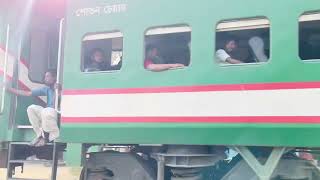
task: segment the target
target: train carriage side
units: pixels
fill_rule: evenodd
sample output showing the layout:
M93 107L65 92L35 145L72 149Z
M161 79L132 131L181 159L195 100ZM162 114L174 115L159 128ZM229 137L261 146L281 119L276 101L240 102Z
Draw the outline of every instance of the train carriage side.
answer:
M239 1L235 0L223 1L171 1L167 0L155 1L140 0L136 1L106 1L70 0L67 4L67 9L64 57L64 88L62 97L61 142L82 143L84 152L93 144L105 144L103 153L93 153L82 156L87 159L81 179L93 179L100 176L123 179L166 179L170 176L174 179L205 179L202 171L204 167L214 167L213 173L214 179L233 180L262 179L320 179L312 159L305 161L295 155L298 153L315 152L315 148L320 147L318 141L320 122L318 107L320 86L318 73L320 57L316 50L319 26L319 3L315 0L302 3L298 0L288 1ZM238 46L231 59L226 58L220 63L215 51L225 48L230 39ZM237 151L243 159L234 158L230 164L220 166L220 160L224 159L224 151L230 147ZM225 63L226 60L239 63L234 65ZM110 151L123 148L124 153ZM157 174L146 167L157 169ZM103 57L107 64L100 64ZM131 172L131 168L136 168L137 172ZM258 147L258 154L252 146ZM258 161L266 161L265 166ZM154 62L149 63L151 55Z
M317 136L319 115L317 109L318 69L320 65L317 61L305 62L300 59L298 47L299 17L304 13L317 10L317 1L312 1L302 4L298 1L293 1L290 10L284 16L283 11L288 6L286 1L277 2L269 1L252 1L240 2L231 0L227 4L229 11L223 12L225 2L215 1L187 2L177 11L182 2L156 1L141 1L136 2L120 1L85 1L69 2L68 8L65 56L64 91L62 109L63 115L62 132L64 141L81 142L136 143L185 144L214 144L276 146L318 146ZM246 37L260 34L267 38L266 43L269 58L266 63L246 63L239 65L220 65L214 61L216 40L224 36L242 34ZM152 72L144 69L143 63L146 45L159 43L164 53L169 57L182 58L169 51L164 50L166 46L183 53L189 48L190 61L185 68L160 72ZM106 54L114 61L113 57L121 50L121 69L100 72L82 72L90 51L97 47L105 48ZM258 23L247 32L245 27L227 32L233 21L246 21L243 26ZM250 9L239 8L240 4ZM177 48L174 44L183 44ZM222 22L221 29L217 29Z
M298 0L290 1L292 8L285 15L282 11L288 7L288 2L254 1L239 2L235 0L228 1L226 13L226 2L204 0L200 2L173 2L168 0L154 1L139 0L134 2L124 1L107 1L69 0L68 5L68 15L66 21L66 38L64 70L64 89L62 108L61 142L91 144L99 143L116 145L111 147L125 146L133 152L140 152L157 160L157 179L164 178L164 166L170 167L172 179L188 179L191 173L194 179L203 179L199 169L217 164L224 157L223 152L226 146L231 146L240 153L248 165L239 164L219 179L230 180L240 177L245 180L256 176L263 180L279 174L300 179L320 179L319 174L312 163L294 159L279 160L282 154L293 149L297 151L311 151L305 147L319 147L318 139L319 117L318 109L319 91L318 63L319 15L319 3L315 0L302 3ZM1 67L11 85L25 89L29 89L40 86L41 76L47 68L57 67L59 19L64 12L53 12L54 17L33 16L31 20L20 18L32 14L27 1L23 3L13 3L2 18L1 35ZM150 159L122 152L122 160L117 153L107 151L101 154L92 154L85 169L94 170L101 165L97 159L101 158L108 169L103 172L107 176L120 176L120 179L141 179L142 174L146 179L155 179L155 172L149 169L155 165ZM4 92L1 97L4 102L0 123L0 142L30 140L33 134L28 124L25 110L29 104L41 103L42 99L19 98ZM215 53L229 37L237 38L238 48L235 57L244 60L242 64L236 65L218 64ZM145 61L150 46L157 47L164 63L178 66L167 71L155 72L146 69L148 65ZM257 146L278 147L273 149L266 166L261 168L252 158L252 154L244 146ZM87 67L90 63L91 53L99 50L111 61L103 72ZM129 167L139 168L139 173L132 175L130 169L125 170L123 162ZM284 166L293 168L308 169L303 171L288 171ZM261 47L261 41L264 45L263 55L259 56L257 47ZM94 179L95 174L88 172L86 180ZM42 12L49 12L46 8L42 8ZM250 165L253 171L247 171ZM278 161L280 166L275 169ZM245 9L238 7L251 7Z

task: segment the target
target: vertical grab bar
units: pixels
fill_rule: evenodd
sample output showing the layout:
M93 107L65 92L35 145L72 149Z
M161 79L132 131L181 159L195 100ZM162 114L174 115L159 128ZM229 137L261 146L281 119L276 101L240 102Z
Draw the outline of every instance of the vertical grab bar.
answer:
M61 74L60 71L61 71L62 49L63 33L64 19L63 17L60 21L59 28L59 41L58 54L57 71L57 83L60 84L61 84L60 79ZM59 91L60 91L59 89L55 89L55 95L56 93L55 100L55 110L59 113L60 113L59 104Z
M3 82L2 82L3 84L1 98L1 103L0 114L2 114L4 110L5 100L6 90L7 76L7 72L8 56L9 43L10 35L10 26L8 23L7 27L6 38L5 55L5 59L3 73Z

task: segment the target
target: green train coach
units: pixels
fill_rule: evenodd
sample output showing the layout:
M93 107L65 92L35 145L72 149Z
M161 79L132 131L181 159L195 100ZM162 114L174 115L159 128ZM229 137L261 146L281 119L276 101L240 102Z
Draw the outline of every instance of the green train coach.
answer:
M15 179L15 167L26 165L26 158L31 155L46 159L52 163L52 180L56 179L58 158L64 149L67 163L84 166L80 180L112 179L117 180L250 180L320 180L320 173L316 158L319 152L320 124L320 2L316 0L303 1L299 0L268 1L256 0L203 0L199 1L165 0L24 0L0 0L0 79L2 83L20 89L29 90L42 86L44 73L49 69L57 69L57 81L63 86L61 97L56 96L56 109L59 114L60 138L42 148L30 148L27 143L34 137L26 112L27 107L33 104L45 104L45 98L18 97L7 92L4 84L0 91L0 166L8 169L8 179Z

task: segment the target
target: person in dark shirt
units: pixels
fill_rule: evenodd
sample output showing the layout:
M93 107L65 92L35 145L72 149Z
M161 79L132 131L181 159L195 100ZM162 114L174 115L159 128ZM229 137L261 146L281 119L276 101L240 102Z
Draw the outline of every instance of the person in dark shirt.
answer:
M90 57L90 61L88 65L86 66L85 71L86 72L102 71L106 71L108 69L108 65L106 61L105 60L105 56L103 50L99 48L96 48L92 50Z
M50 70L45 73L45 79L44 77L45 86L29 91L25 91L16 89L10 87L6 87L7 91L14 94L18 96L30 96L35 97L42 96L46 96L47 100L47 104L45 108L37 105L32 105L28 107L27 112L29 120L36 134L36 138L29 144L37 147L46 145L46 143L54 141L55 139L59 137L59 129L57 123L57 113L55 109L55 88L58 88L56 82L56 70Z

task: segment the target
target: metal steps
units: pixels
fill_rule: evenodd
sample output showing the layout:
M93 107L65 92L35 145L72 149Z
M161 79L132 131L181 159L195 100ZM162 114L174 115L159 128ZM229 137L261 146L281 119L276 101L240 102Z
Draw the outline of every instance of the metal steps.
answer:
M51 164L52 162L52 160L44 160L40 159L38 160L10 160L9 163L16 163L31 164L46 164L44 163Z
M30 142L12 142L9 144L14 145L25 145L29 146L30 144ZM46 146L50 146L54 145L54 143L47 143Z
M34 128L30 125L19 125L18 124L17 129L32 129Z
M7 180L56 180L57 169L58 165L58 158L59 146L62 144L56 143L49 143L45 145L47 146L41 147L31 147L28 142L11 142L9 145L8 161L7 168ZM51 167L51 178L49 179L42 179L22 178L18 178L14 177L15 173L16 167L22 167L22 173L23 171L23 167L27 165L33 165L36 164L40 164L45 166L46 167ZM48 159L52 159L50 160L35 159L29 160L28 161L27 157L37 151L37 150L41 151L44 150L44 154L47 155ZM37 156L39 155L38 153Z

